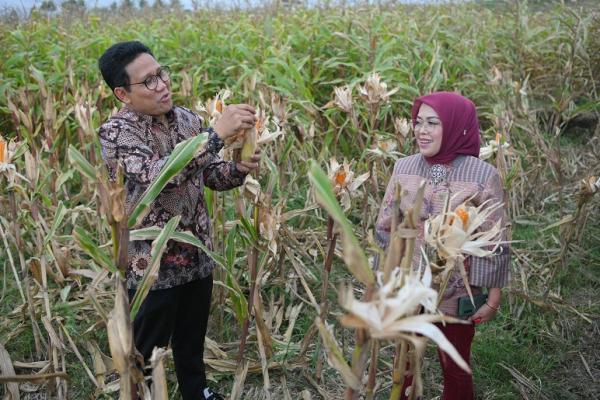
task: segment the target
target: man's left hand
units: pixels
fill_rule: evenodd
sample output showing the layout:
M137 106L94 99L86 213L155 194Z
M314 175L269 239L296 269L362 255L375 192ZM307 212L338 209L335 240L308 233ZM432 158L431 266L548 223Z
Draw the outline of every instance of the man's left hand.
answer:
M253 156L247 161L241 161L236 164L236 167L239 172L245 173L249 173L254 170L258 169L261 156L261 150L257 148Z

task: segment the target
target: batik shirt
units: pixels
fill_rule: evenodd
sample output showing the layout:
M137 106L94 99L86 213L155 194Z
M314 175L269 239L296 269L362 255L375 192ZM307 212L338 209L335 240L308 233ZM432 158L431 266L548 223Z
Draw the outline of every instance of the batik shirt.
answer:
M423 245L427 255L432 253L432 249L428 249L424 240L424 223L430 217L442 213L447 195L451 196L451 210L468 200L472 206L477 206L488 200L490 205L504 201L504 191L498 172L492 165L472 156L459 156L451 164L432 169L420 153L397 161L382 204L376 225L376 240L383 248L388 246L393 210L393 200L396 184L399 183L401 187L401 198L400 211L402 216L414 204L418 188L422 181L426 181L423 204L418 220L418 235L415 241L415 251L412 265L416 270L423 261L420 249ZM469 257L464 261L468 271L469 281L474 293L481 293L481 287L498 288L505 286L509 276L509 245L502 245L495 254L487 257ZM443 296L439 309L447 315L456 315L458 298L467 295L467 290L459 272L455 271ZM504 228L505 222L505 214L502 208L495 211L482 226L484 230L488 229L499 220ZM504 231L499 239L506 240L506 232Z
M181 215L177 230L190 232L203 242L209 249L213 248L210 222L203 195L205 186L218 191L226 190L242 185L246 174L237 171L235 163L222 160L218 154L224 144L212 128L205 129L199 116L182 107L174 107L163 119L141 114L126 107L119 111L100 127L99 133L103 157L109 171L109 175L114 178L118 165L122 165L124 170L126 197L125 209L127 213L131 212L147 187L155 180L174 148L179 142L204 132L209 133L203 149L182 172L172 179L153 202L148 213L138 228L155 226L162 227L174 216ZM170 240L162 257L158 278L150 290L165 289L184 284L210 275L214 267L214 261L197 247ZM130 241L128 249L127 283L128 289L136 289L150 263L151 241Z

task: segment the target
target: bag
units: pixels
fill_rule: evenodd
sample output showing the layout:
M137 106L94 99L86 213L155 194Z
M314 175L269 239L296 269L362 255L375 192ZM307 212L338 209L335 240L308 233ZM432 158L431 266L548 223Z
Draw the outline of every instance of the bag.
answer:
M473 300L475 304L472 303L471 299L468 295L458 298L458 307L457 316L465 319L471 316L482 306L486 303L488 297L487 293L481 293L473 296Z

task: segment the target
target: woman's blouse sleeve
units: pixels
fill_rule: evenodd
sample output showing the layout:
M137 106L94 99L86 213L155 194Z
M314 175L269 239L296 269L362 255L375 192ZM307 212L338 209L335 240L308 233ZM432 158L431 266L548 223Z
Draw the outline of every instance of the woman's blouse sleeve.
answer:
M398 181L397 164L389 181L383 200L381 204L379 213L375 227L375 239L377 243L382 249L386 249L388 244L391 230L391 223L393 212L393 204L395 189Z
M509 277L510 250L508 244L502 244L497 250L495 254L487 257L472 257L469 275L469 281L471 285L476 286L490 288L499 288L503 287L507 284ZM480 200L482 202L489 200L489 205L493 205L499 203L504 203L504 189L499 174L494 168L484 187ZM505 209L506 205L493 212L486 222L482 225L482 229L490 229L498 220L502 221L500 225L502 228L506 228L507 222ZM502 241L507 241L507 234L506 229L504 229L498 239Z

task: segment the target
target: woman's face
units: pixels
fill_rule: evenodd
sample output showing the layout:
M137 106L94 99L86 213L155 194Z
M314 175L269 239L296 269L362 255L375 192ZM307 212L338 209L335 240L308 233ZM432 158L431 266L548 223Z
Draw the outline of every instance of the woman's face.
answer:
M423 103L420 107L414 128L415 135L421 154L427 157L432 157L439 153L441 147L443 130L441 121L438 115L434 109L428 105Z

